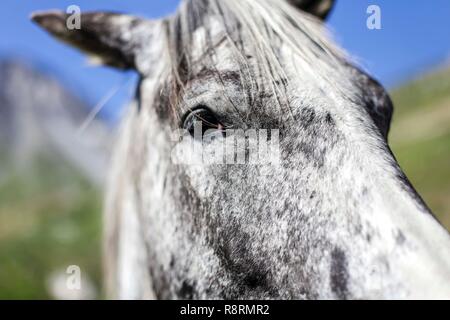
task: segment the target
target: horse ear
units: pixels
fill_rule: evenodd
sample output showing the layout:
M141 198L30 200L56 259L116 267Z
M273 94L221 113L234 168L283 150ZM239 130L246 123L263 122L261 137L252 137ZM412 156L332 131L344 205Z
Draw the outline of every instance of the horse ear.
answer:
M288 0L291 4L298 8L311 14L323 20L325 20L328 15L333 7L335 0Z
M123 14L103 12L91 12L80 14L79 24L70 26L69 22L74 16L58 11L48 11L46 12L39 12L32 14L31 19L51 34L60 40L69 44L81 50L94 58L99 59L101 63L121 69L127 69L136 68L135 56L137 47L140 45L136 35L136 30L144 24L151 24L151 21Z

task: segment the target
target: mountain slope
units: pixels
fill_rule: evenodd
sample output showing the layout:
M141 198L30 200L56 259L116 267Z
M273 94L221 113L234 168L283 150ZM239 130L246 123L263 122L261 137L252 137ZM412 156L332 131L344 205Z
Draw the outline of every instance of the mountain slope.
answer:
M95 121L82 136L77 135L77 129L88 115L89 108L56 80L38 70L15 61L0 62L0 299L16 299L79 298L93 298L101 294L101 244L101 185L106 172L110 141L109 128L99 120ZM82 270L82 291L67 292L65 281L67 277L66 270L69 265L78 265Z
M111 144L111 129L101 121L95 119L88 128L81 135L77 132L79 127L88 116L89 112L88 106L62 86L57 80L23 63L15 61L2 61L0 65L0 144L20 161L28 159L35 151L51 150L59 153L73 165L80 169L86 176L97 184L101 184L106 173L107 161Z
M394 117L390 137L390 144L400 164L411 181L441 222L450 230L450 68L446 67L440 70L430 73L392 91L391 95L394 102Z

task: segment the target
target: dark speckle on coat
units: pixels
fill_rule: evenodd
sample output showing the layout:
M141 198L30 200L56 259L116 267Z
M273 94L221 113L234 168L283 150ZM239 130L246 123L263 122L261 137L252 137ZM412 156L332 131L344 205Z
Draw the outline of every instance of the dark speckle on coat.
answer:
M330 279L330 285L332 290L335 294L337 299L346 299L348 296L348 276L347 259L345 253L342 249L335 247L331 254Z
M405 243L406 239L402 231L400 230L398 230L395 237L396 241L397 244L399 245L403 245Z
M178 292L178 296L183 299L193 299L194 297L194 290L195 292L193 285L192 285L186 280L184 280L181 287Z

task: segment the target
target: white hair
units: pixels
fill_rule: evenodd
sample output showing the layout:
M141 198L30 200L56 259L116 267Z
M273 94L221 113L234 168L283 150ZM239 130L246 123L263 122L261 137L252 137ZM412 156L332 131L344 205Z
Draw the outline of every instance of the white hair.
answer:
M227 41L232 49L241 73L248 76L241 77L241 85L256 87L265 85L257 82L263 80L280 102L285 91L288 78L286 74L286 62L280 62L279 56L280 44L289 48L293 56L297 57L291 67L298 73L309 74L321 84L323 90L345 93L342 89L341 82L336 82L336 78L349 79L342 74L347 72L348 58L346 54L329 40L328 32L320 20L290 5L288 1L270 0L263 1L245 0L186 0L181 5L176 15L166 20L170 64L172 71L171 79L176 86L175 95L179 95L188 79L196 78L193 66L197 63L198 56L192 53L198 51L193 44L198 44L193 38L195 31L202 27L205 31L205 47L200 49L207 55L213 54L214 48L211 17L215 17L213 22L221 24L225 34L223 41ZM245 52L249 53L256 59L259 70L257 70L259 76L250 75L249 62ZM249 90L253 95L256 90Z

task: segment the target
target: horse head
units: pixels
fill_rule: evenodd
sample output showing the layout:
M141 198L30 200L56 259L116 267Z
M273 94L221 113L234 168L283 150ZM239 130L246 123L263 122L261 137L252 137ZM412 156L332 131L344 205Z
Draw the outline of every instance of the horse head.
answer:
M388 95L379 83L351 63L347 55L329 40L323 21L333 4L327 0L187 0L182 3L175 15L157 21L114 13L86 13L81 16L81 30L66 29L67 14L55 11L35 14L32 19L58 38L100 59L104 64L121 69L134 69L141 75L135 101L124 122L113 162L106 211L106 263L111 287L119 297L194 298L377 298L450 297L450 235L437 221L405 177L389 148L387 139L393 107Z

